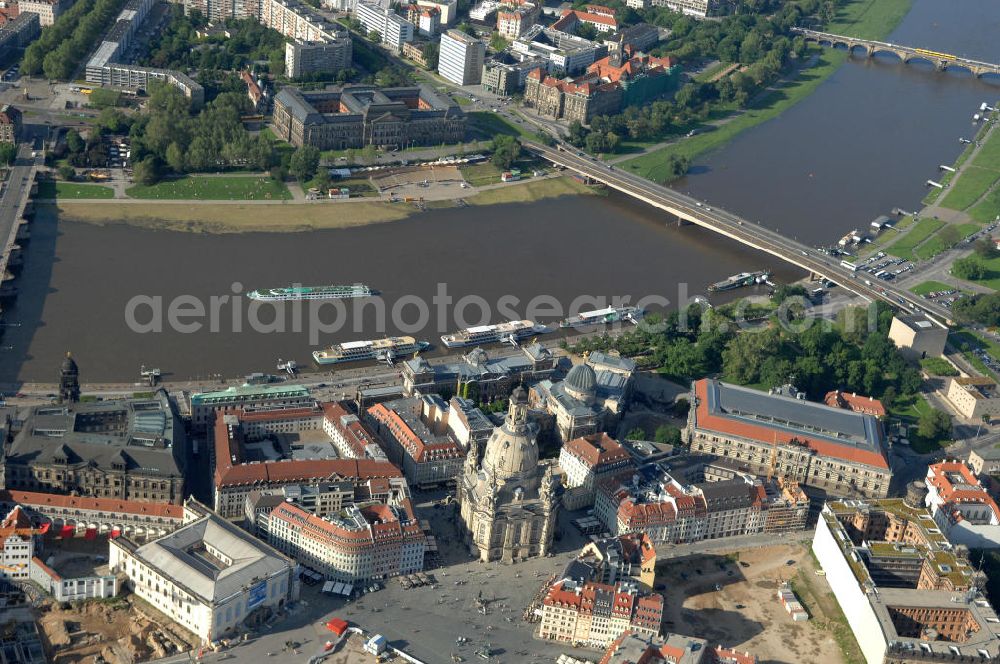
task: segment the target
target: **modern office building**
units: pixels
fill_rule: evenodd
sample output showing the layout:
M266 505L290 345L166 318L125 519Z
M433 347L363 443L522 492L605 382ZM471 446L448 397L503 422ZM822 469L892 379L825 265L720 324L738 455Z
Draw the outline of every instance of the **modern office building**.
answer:
M383 45L399 51L404 43L412 41L414 37L414 25L396 14L392 9L361 0L355 6L355 14L367 33L377 32Z
M298 597L297 566L295 562L195 501L189 500L184 504L184 526L161 538L140 546L125 536L110 540L110 566L113 573L125 575L128 584L136 595L198 637L205 646L227 636L235 637L247 630L244 626L259 626Z
M659 7L666 7L674 11L680 12L686 15L703 18L714 14L717 10L720 3L716 0L652 0L651 5Z
M485 56L485 44L478 39L458 30L452 29L442 34L440 42L438 73L447 80L458 85L473 85L481 82L483 63Z
M514 51L509 50L500 53L484 63L481 84L486 91L501 96L511 96L524 88L528 74L537 69L547 70L548 62L540 58L528 56Z
M163 82L175 87L191 100L192 108L199 109L204 103L204 88L185 74L179 71L140 66L124 62L133 39L148 15L154 0L129 0L86 63L85 75L87 83L133 90L148 90L153 83Z
M290 78L297 78L316 73L331 73L352 67L352 43L349 37L344 32L344 38L328 41L306 41L294 40L285 43L285 74Z
M876 417L791 397L728 384L711 378L693 382L687 432L692 451L706 453L728 461L754 474L785 477L836 496L884 497L888 493L892 472L887 459L882 425Z
M368 85L352 85L309 92L286 87L276 94L272 128L279 137L297 146L310 145L324 150L333 149L361 148L368 145L401 149L412 146L462 142L465 135L467 118L455 102L425 85L399 88L379 88Z
M893 316L888 336L908 359L922 359L928 357L938 357L943 354L949 331L922 314Z
M988 378L976 376L963 376L946 379L948 384L945 396L946 400L958 414L965 418L988 421L1000 416L1000 391L995 380Z
M573 75L583 71L594 62L607 54L607 46L537 24L527 30L510 44L512 54L517 53L524 57L541 59L547 62L546 72L556 76Z
M947 661L971 662L992 661L1000 656L1000 636L996 627L1000 620L989 602L978 590L983 579L940 531L931 515L914 501L897 499L866 502L855 500L826 503L817 525L812 549L868 664L904 662Z

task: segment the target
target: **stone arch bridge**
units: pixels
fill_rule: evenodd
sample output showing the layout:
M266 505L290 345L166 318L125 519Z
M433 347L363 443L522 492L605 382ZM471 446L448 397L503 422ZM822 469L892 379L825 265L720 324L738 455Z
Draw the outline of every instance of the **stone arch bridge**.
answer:
M927 61L934 65L937 70L942 71L949 69L965 69L977 77L985 75L1000 75L1000 64L989 63L931 50L872 40L851 37L801 28L792 28L793 33L803 36L805 40L832 47L842 47L853 53L857 49L862 49L868 58L880 53L890 53L896 55L904 64L917 60Z

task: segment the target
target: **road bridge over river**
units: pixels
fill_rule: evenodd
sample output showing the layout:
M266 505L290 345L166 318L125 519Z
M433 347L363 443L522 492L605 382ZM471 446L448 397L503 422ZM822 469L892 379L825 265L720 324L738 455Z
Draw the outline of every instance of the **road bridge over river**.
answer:
M862 49L869 58L881 52L895 54L904 64L916 60L923 60L931 63L940 71L951 69L965 69L977 77L989 74L1000 75L1000 64L979 61L951 54L920 48L879 41L851 37L802 28L792 28L792 32L818 44L833 47L841 46L852 52L856 49Z
M30 197L37 167L42 157L33 153L30 143L22 144L8 178L0 202L0 242L2 246L0 253L0 296L11 296L15 290L12 284L14 277L9 268L20 259L18 241L22 226L25 222L25 213L30 202Z
M758 224L685 195L609 164L603 163L562 144L552 147L526 141L525 148L556 165L564 167L667 212L677 218L703 227L746 245L775 256L812 274L825 278L870 301L881 300L904 310L924 312L942 327L950 321L950 311L945 307L923 299L904 289L893 286L891 282L876 281L843 266L840 260Z

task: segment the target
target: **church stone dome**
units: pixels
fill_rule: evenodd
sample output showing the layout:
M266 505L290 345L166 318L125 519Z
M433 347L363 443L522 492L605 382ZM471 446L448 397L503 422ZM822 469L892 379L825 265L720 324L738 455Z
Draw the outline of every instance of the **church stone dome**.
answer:
M527 419L528 402L527 393L522 386L512 393L508 414L503 425L495 429L487 442L482 465L483 470L498 480L527 476L537 474L539 455L536 439L537 430Z
M577 393L585 395L593 394L596 388L596 374L592 367L586 364L580 364L573 367L568 373L564 381L565 386L569 389Z

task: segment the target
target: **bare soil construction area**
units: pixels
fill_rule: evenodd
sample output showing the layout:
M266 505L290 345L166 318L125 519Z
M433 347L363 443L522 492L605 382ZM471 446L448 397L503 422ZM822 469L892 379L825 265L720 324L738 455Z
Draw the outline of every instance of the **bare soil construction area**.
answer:
M704 637L712 644L738 648L757 655L761 662L795 664L806 662L829 664L862 661L856 645L824 577L817 576L815 563L805 547L797 545L782 545L750 550L728 555L700 555L668 560L657 571L657 584L665 584L665 631ZM810 620L794 622L776 596L778 585L788 580L810 615ZM841 643L850 654L845 656Z
M191 646L179 630L168 630L149 617L144 611L131 607L128 602L122 600L114 602L93 601L61 609L59 603L52 603L39 620L46 646L54 664L81 664L99 661L98 656L110 664L116 664L153 659L186 650Z

